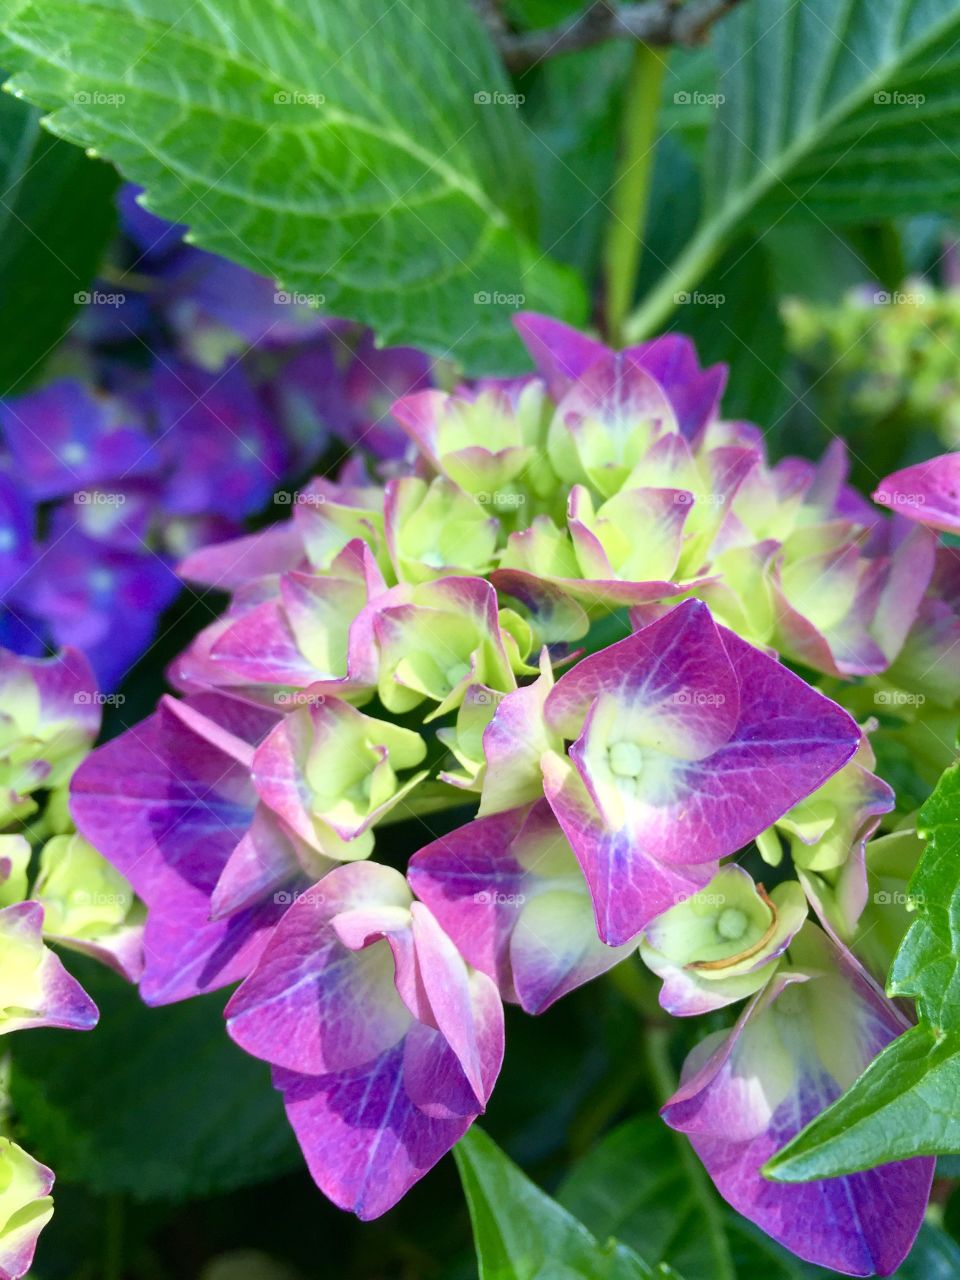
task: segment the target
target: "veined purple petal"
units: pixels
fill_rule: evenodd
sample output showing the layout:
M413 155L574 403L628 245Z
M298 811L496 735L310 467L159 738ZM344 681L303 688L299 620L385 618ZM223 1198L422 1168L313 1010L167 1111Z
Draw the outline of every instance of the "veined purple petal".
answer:
M255 969L230 1000L226 1012L228 1030L232 1038L249 1053L282 1067L312 1075L343 1071L372 1061L401 1041L415 1018L395 986L395 957L413 946L409 936L411 895L402 876L388 867L367 863L341 866L299 897L288 910ZM332 923L343 914L353 915L345 943ZM409 972L410 958L403 967Z
M546 801L476 820L422 848L410 862L409 881L469 962L495 980L504 999L519 1001L528 1013L540 1013L564 994L617 964L629 951L606 946L597 935L589 893L580 868Z
M70 805L79 830L127 879L148 907L145 943L146 966L141 991L147 1002L159 1003L235 981L249 971L283 905L269 901L221 921L210 923L210 898L227 861L251 824L257 799L249 775L249 739L258 740L275 718L263 710L214 693L177 703L168 698L152 717L91 753L74 775Z
M314 1076L273 1068L274 1085L282 1092L287 1115L315 1182L333 1203L367 1221L388 1211L465 1133L476 1114L462 1114L472 1095L456 1057L439 1032L422 1027L416 1034L428 1043L416 1045L414 1061L406 1038L373 1061L342 1072ZM407 1084L408 1064L417 1070L415 1093L447 1102L443 1109L457 1118L433 1118L411 1098ZM424 1068L429 1069L429 1085L424 1077Z
M687 1134L721 1194L740 1212L805 1260L854 1275L891 1274L906 1256L923 1218L935 1161L918 1157L843 1177L789 1185L766 1181L760 1171L765 1162L853 1082L879 1050L903 1030L902 1020L860 968L813 926L809 924L791 948L792 961L803 967L783 973L750 1004L731 1033L714 1033L690 1056L679 1089L662 1110L668 1125Z
M592 704L603 694L610 695L630 718L636 720L635 730L656 749L687 760L703 759L729 740L737 723L740 697L737 682L721 636L703 603L691 600L681 604L655 623L583 660L561 678L546 700L545 713L548 724L565 738L576 737Z
M701 370L693 342L683 334L665 334L626 351L664 387L673 407L681 433L690 441L698 440L717 412L728 374L727 366L720 364Z
M594 802L571 763L556 753L547 753L542 761L545 794L583 869L592 896L597 930L602 941L613 948L632 941L648 921L708 883L717 868L716 858L693 865L661 862L636 841L627 826L613 831L599 819ZM690 853L701 853L693 845Z
M471 972L424 904L414 903L404 877L387 867L359 862L335 869L290 908L266 949L260 963L229 1002L226 1013L230 1035L249 1052L270 1061L290 1119L316 1182L334 1202L366 1219L383 1213L463 1134L490 1094L504 1052L502 1010L494 984L483 973Z

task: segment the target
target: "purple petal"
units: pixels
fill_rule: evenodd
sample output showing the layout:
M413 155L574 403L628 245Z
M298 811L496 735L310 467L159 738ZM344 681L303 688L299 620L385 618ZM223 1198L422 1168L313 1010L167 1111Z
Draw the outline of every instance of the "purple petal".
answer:
M627 951L608 947L598 939L589 892L571 850L545 800L533 806L475 820L421 849L411 861L408 874L415 892L426 903L468 962L495 980L504 999L519 1001L528 1012L539 1013L561 996L619 962Z
M225 591L231 591L267 575L284 572L301 566L306 562L301 536L293 522L288 520L268 527L259 532L194 551L178 566L177 573L186 580Z
M392 921L392 933L410 933L410 892L401 874L380 864L363 863L340 867L298 898L278 925L255 970L232 997L226 1010L228 1033L244 1050L277 1066L314 1075L343 1071L371 1061L400 1042L414 1019L395 987L394 960L386 943L356 951L346 944L331 923L340 914L351 913L349 941L362 946L374 936L386 939L388 922ZM397 938L397 951L410 944Z
M274 1085L282 1091L287 1114L316 1184L335 1204L368 1221L385 1213L461 1138L480 1109L465 1115L469 1090L458 1061L440 1033L423 1027L412 1051L406 1039L371 1062L340 1073L312 1076L274 1069ZM416 1072L415 1093L447 1101L444 1109L457 1118L433 1118L412 1100L406 1082L408 1069Z
M934 1169L933 1159L913 1159L838 1178L786 1186L765 1180L760 1171L764 1163L853 1081L880 1049L904 1029L901 1019L857 965L810 925L790 953L803 954L812 970L786 972L752 1002L730 1034L716 1033L695 1050L684 1070L681 1086L662 1111L669 1125L687 1134L721 1194L732 1206L803 1259L854 1275L891 1274L906 1256L923 1218Z
M521 312L514 319L514 323L537 368L546 381L551 397L556 401L561 399L571 383L579 379L593 365L609 353L609 349L598 341L548 316L532 312Z
M564 737L575 738L592 703L603 693L618 697L620 703L636 709L638 722L657 749L693 761L707 756L729 740L737 723L740 697L737 681L723 642L706 606L690 599L648 627L582 660L559 681L546 700L545 713L549 725Z
M202 695L179 703L167 698L153 716L90 754L73 776L71 809L79 830L126 877L149 909L144 941L147 964L141 990L146 1000L159 1003L235 981L249 971L282 907L272 901L219 922L210 923L210 897L229 858L250 825L257 800L249 777L250 739L257 740L276 717L221 695Z
M719 364L701 371L693 342L682 334L665 334L639 346L628 349L628 353L659 382L666 392L674 409L681 433L689 440L697 440L717 413L728 374L727 366Z
M883 479L873 495L874 501L890 508L906 518L945 532L960 533L960 453L948 453L897 471Z
M98 484L156 470L159 460L151 455L149 439L139 429L113 420L121 402L98 397L79 381L61 380L28 394L0 402L0 426L13 456L18 474L31 496L40 501L76 494Z
M662 862L646 852L625 827L613 832L599 820L594 803L575 770L563 757L551 752L543 760L545 794L583 869L590 887L599 937L612 948L630 942L651 919L708 883L718 867L716 859L693 865ZM689 850L699 853L694 845Z

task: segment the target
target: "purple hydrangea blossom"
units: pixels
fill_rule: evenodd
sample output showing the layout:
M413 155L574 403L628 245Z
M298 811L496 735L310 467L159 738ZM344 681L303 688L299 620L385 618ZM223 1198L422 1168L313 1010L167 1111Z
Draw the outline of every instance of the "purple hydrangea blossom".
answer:
M900 1028L899 1017L840 944L859 945L871 837L893 803L858 721L780 659L828 677L884 679L956 638L955 567L933 534L871 507L849 487L844 450L769 464L758 428L719 417L724 370L701 369L687 340L669 337L618 353L545 317L521 316L518 325L538 368L526 378L403 395L390 414L408 437L377 478L353 463L338 482L317 478L292 495L288 521L189 552L179 570L193 584L230 591L230 603L169 669L180 695L79 766L71 802L80 833L128 878L147 906L144 999L158 1004L241 981L226 1011L232 1038L270 1065L313 1176L334 1202L369 1218L383 1212L456 1141L486 1104L502 1054L501 998L534 1013L638 952L661 981L660 1004L681 1017L751 1000L734 1032L699 1049L665 1115L690 1135L720 1192L800 1255L859 1274L898 1266L920 1222L929 1184L927 1161L800 1189L764 1182L763 1161L839 1092ZM387 823L473 801L478 816L418 851L405 874L376 862ZM770 893L737 863L751 847L782 868ZM299 369L287 388L290 403L309 404L314 384Z
M433 362L411 349L376 349L368 332L320 315L304 303L277 292L271 282L183 242L183 232L142 209L134 189L123 188L119 201L124 236L115 249L109 280L95 290L63 352L53 358L51 380L37 389L5 398L0 408L0 643L33 654L69 641L88 653L103 689L117 686L154 639L160 616L181 590L172 565L196 546L239 535L245 520L268 504L273 493L319 462L335 438L359 446L377 458L398 458L407 446L388 409L396 398L430 385Z

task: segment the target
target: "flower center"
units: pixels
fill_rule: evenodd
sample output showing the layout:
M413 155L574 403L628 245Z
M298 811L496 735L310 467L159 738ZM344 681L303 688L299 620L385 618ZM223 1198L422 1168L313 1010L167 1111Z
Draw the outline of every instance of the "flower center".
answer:
M642 773L644 760L642 749L635 743L628 741L620 741L610 745L608 751L609 767L614 775L624 778L636 778Z
M728 941L736 941L742 938L747 929L748 922L746 914L738 908L728 907L723 910L717 919L716 930L720 937Z

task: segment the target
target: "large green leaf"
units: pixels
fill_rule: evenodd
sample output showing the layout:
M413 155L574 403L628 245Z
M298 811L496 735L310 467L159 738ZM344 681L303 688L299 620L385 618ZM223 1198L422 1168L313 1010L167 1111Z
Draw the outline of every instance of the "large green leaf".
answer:
M20 392L39 374L45 357L61 337L77 305L77 296L87 292L115 224L113 197L117 177L111 169L40 130L40 112L10 96L0 98L0 333L0 396Z
M532 231L533 195L516 108L489 37L466 0L409 0L388 6L377 0L281 0L247 5L212 0L0 0L4 56L18 91L53 112L47 124L58 135L99 152L147 189L149 206L160 215L189 224L194 242L278 280L282 289L321 298L326 310L371 324L383 342L407 342L461 357L472 371L518 369L523 357L508 318L522 304L580 321L585 306L576 277L537 250Z
M486 1134L474 1126L454 1149L470 1212L481 1280L649 1280L653 1277L676 1275L666 1268L653 1271L629 1248L610 1239L601 1244L578 1220L532 1183Z
M960 1153L960 1115L956 1106L960 1090L960 763L949 768L919 815L918 829L928 842L909 887L918 911L894 960L888 984L888 993L916 999L920 1024L897 1039L876 1058L853 1086L770 1161L765 1171L778 1181L803 1181L846 1173L910 1156Z
M960 7L952 0L768 0L741 5L715 29L718 76L706 171L703 214L699 230L630 322L629 336L634 339L659 326L672 307L675 293L691 290L728 243L746 227L765 228L784 219L806 218L833 222L866 221L899 213L954 209L960 199L960 97L955 90L959 62Z
M20 1136L35 1156L54 1167L61 1182L80 1183L98 1194L128 1193L138 1199L178 1199L222 1191L268 1179L301 1165L301 1158L265 1065L240 1052L226 1037L222 1016L223 996L209 996L158 1009L144 1007L136 992L113 974L71 957L69 962L102 1011L98 1028L87 1034L43 1030L14 1040L11 1091Z

